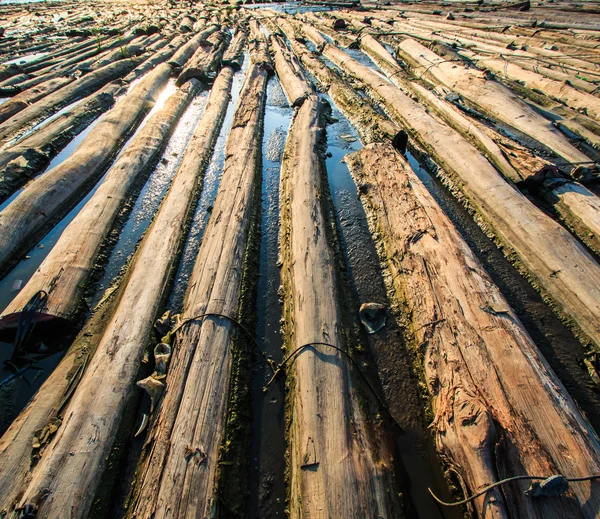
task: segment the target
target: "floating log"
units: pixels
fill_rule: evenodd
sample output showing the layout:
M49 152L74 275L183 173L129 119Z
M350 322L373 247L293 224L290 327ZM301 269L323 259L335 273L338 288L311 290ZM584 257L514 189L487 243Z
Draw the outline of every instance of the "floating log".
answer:
M327 44L322 53L349 74L362 82L370 93L383 105L392 120L402 125L445 171L446 179L459 189L464 199L479 215L478 223L489 233L493 234L505 252L543 295L551 301L558 314L579 333L582 340L600 349L600 267L570 233L538 209L513 187L508 184L482 155L458 133L433 117L421 106L367 67L358 63L336 47Z
M352 381L349 361L339 352L329 347L315 345L299 352L293 365L293 381L290 386L291 398L289 434L289 507L291 517L311 516L370 517L403 517L402 508L394 482L393 455L383 441L375 439L376 432L367 425L367 418ZM341 297L337 290L333 251L327 243L328 227L322 206L323 180L323 160L318 151L320 129L319 98L312 93L297 111L286 144L281 174L283 278L286 293L284 300L286 347L289 354L304 345L321 341L347 350L342 332L343 320L336 297Z
M270 38L271 46L274 52L274 61L275 69L283 87L285 93L291 106L296 107L300 106L308 96L312 94L313 90L310 86L295 56L291 54L283 42L278 35L271 34Z
M39 121L44 117L51 115L63 107L89 94L102 87L107 83L122 76L135 68L137 62L131 59L118 61L91 73L64 86L51 94L45 96L42 100L27 107L3 123L0 129L0 142L5 142L25 129Z
M59 78L51 79L37 86L15 96L11 99L0 106L0 123L4 122L22 110L51 93L61 88L74 80L69 77L61 77Z
M439 452L459 478L465 494L471 495L488 485L508 477L526 474L548 476L560 473L570 478L599 473L599 448L593 431L548 365L504 298L447 217L405 160L389 145L373 144L345 158L356 181L367 187L361 197L370 218L371 230L382 238L382 261L391 274L395 298L407 317L406 336L412 348L421 355L434 412L433 427ZM569 498L533 499L523 493L532 483L524 480L492 491L475 501L476 516L546 518L580 517L595 518L600 504L600 484L589 482L571 484Z
M95 119L114 104L114 98L123 88L119 83L113 83L87 98L73 108L56 118L22 139L12 146L0 152L0 202L4 201L15 191L35 175L42 172L48 165L50 161L74 137L86 127Z
M235 35L231 43L225 53L222 60L223 66L230 66L236 70L240 70L243 62L243 51L247 42L247 33L242 30L238 30Z
M126 418L125 412L138 390L135 380L146 347L150 340L153 326L166 291L187 222L192 213L192 203L198 191L203 172L209 161L227 105L233 72L228 68L223 73L210 100L205 113L217 118L202 118L195 133L195 139L173 181L170 189L130 266L120 300L94 355L65 413L68 418L58 431L51 445L33 471L33 477L21 500L21 504L32 502L39 506L38 519L62 516L69 509L69 519L86 518L96 493L119 427ZM89 439L93 437L94 449L89 448ZM103 423L98 430L96 423ZM94 402L103 402L101 407Z
M219 449L223 440L229 392L231 362L232 334L238 331L231 320L219 317L195 318L207 313L219 313L237 319L237 315L249 232L255 209L253 205L259 189L262 125L268 75L260 63L252 62L234 116L225 151L226 160L219 189L189 283L180 322L191 321L177 332L170 366L166 381L167 391L148 438L142 463L139 468L134 499L127 516L142 519L174 517L206 517L215 513L217 505L216 484L218 472Z
M219 29L218 25L213 24L197 34L178 50L173 57L169 60L169 64L175 68L182 68L195 52L203 41Z
M154 104L171 73L171 66L162 63L146 76L99 121L93 132L86 137L69 157L59 165L33 181L0 214L0 273L4 270L47 231L49 225L65 213L86 190L92 187L91 184L106 167L127 136Z

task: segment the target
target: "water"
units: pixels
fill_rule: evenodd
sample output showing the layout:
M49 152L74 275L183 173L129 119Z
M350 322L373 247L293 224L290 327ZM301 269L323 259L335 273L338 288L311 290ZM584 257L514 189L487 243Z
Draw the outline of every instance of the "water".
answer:
M268 83L263 143L263 161L260 250L257 311L256 337L263 350L278 363L282 360L282 338L280 332L280 322L282 310L279 300L280 272L277 264L279 248L279 197L281 158L292 116L292 110L289 106L279 82L275 77ZM249 517L253 519L261 517L285 517L285 458L284 383L283 379L271 385L267 394L262 391L272 375L260 355L255 354L253 365L252 400L252 412L253 416L249 480L250 486Z
M47 55L47 52L43 52L39 53L34 53L27 55L19 57L3 62L2 65L18 64L22 65L26 64L43 57Z

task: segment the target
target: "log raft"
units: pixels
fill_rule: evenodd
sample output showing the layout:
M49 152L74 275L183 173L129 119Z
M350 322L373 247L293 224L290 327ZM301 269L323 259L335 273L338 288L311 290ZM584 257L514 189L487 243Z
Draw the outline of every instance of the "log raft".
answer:
M508 184L482 155L458 133L430 115L412 99L365 66L357 62L341 50L324 41L322 54L367 87L368 91L385 109L393 121L404 127L444 170L447 174L447 179L453 182L480 218L477 222L497 239L505 252L525 274L539 291L552 302L557 313L580 334L582 339L600 349L600 328L598 324L600 315L600 267L579 242L567 231L538 209L513 187Z

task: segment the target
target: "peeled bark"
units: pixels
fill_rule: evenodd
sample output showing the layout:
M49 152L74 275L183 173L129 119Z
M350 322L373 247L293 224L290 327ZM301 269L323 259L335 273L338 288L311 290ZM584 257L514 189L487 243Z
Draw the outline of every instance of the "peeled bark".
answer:
M403 517L402 508L394 488L392 455L387 444L378 442L374 431L369 425L352 379L349 361L337 351L323 346L314 346L300 351L293 365L289 434L289 508L291 517ZM296 113L286 144L282 166L282 241L284 285L286 292L284 302L286 346L289 353L308 343L326 342L344 349L348 347L342 336L343 321L339 305L333 252L327 242L328 227L322 206L323 163L318 151L320 130L318 96L311 94Z
M117 161L112 165L98 189L65 230L56 244L25 286L17 295L4 311L3 315L20 312L32 296L40 290L47 291L48 297L44 313L69 320L74 316L81 303L81 297L101 246L106 238L136 179L156 161L180 115L200 88L200 83L194 81L185 85L166 100L164 106L154 114L121 153Z
M513 187L508 184L482 155L456 132L427 113L425 109L388 82L335 47L327 45L322 53L336 64L363 83L371 95L379 101L393 120L403 126L446 172L449 178L480 217L479 223L499 241L500 245L542 294L551 300L557 313L572 326L584 342L588 341L600 349L600 267L570 233L538 209Z
M23 252L39 239L52 223L66 212L91 185L104 170L127 136L154 104L171 73L170 65L162 64L144 78L101 119L92 132L80 144L70 157L59 165L33 181L0 214L0 272L5 270Z
M236 110L226 145L226 159L219 189L188 286L181 320L193 319L176 333L174 351L166 381L167 391L147 440L145 455L139 468L138 481L133 504L127 517L140 519L163 519L169 517L207 517L215 514L217 505L216 484L220 449L224 436L231 370L232 334L238 330L230 320L217 317L193 320L197 316L207 313L218 313L237 318L244 264L256 193L260 175L262 124L268 75L261 65L254 62L250 67Z
M17 135L46 116L52 115L63 107L91 93L100 88L110 81L119 78L136 67L137 61L127 59L119 61L91 73L70 83L24 109L3 123L0 129L0 143L4 142Z
M525 474L546 476L562 474L570 478L598 474L600 450L589 425L552 371L504 298L442 210L405 160L388 145L373 144L347 157L346 161L356 181L367 188L362 200L369 215L372 232L380 236L383 244L382 260L390 273L394 288L393 295L407 317L406 330L409 344L422 354L426 380L434 411L433 427L439 452L459 478L466 494L471 495L486 486L503 478ZM569 497L532 499L523 493L532 483L522 480L492 491L473 502L477 517L595 518L600 505L600 483L583 482L570 485Z

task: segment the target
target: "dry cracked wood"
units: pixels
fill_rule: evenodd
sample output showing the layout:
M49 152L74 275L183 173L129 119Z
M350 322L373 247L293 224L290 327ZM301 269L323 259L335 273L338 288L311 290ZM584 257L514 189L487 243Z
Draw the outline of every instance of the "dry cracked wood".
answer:
M57 216L62 214L85 190L91 188L90 183L96 179L117 151L127 136L153 106L160 92L167 82L171 73L171 67L167 64L161 64L146 76L106 114L102 117L95 127L94 132L86 136L73 153L59 165L33 181L0 213L0 272L16 259L17 255L27 249L32 243ZM98 142L102 142L104 146L98 146Z
M122 295L83 377L65 412L63 422L35 469L30 483L22 498L22 503L33 502L39 505L38 519L86 517L97 489L120 424L125 418L125 410L138 390L135 379L159 309L167 290L169 277L176 266L176 260L186 223L192 213L192 205L201 184L203 172L210 158L228 102L233 73L231 69L224 69L216 82L207 105L204 118L200 121L169 191L140 246L127 273ZM90 441L94 444L94 449L89 448Z
M389 145L373 144L345 158L356 182L364 186L362 200L369 215L371 228L382 240L381 260L392 275L393 292L406 318L406 332L409 342L422 356L428 390L432 400L437 448L454 472L459 476L465 493L469 495L500 479L523 474L548 476L559 473L571 478L597 474L600 469L600 450L593 431L548 365L506 301L450 221L405 160ZM523 494L532 482L522 481L495 490L475 501L476 517L596 518L600 505L600 482L572 483L568 497L536 499Z
M189 283L181 319L191 321L177 332L174 342L174 353L166 380L167 392L153 424L146 446L146 452L138 473L138 485L128 518L163 519L173 517L209 517L215 514L217 503L216 486L218 471L219 450L223 441L230 382L232 335L236 330L232 321L221 317L193 318L211 312L237 317L246 252L260 170L262 129L268 72L258 63L252 62L238 103L226 145L226 159L218 194L200 247Z
M393 456L389 445L382 440L368 421L351 375L349 361L339 351L317 345L301 350L293 365L293 381L290 385L291 397L289 436L289 508L291 517L400 517L404 514L395 487ZM306 343L325 342L346 350L342 333L343 321L336 298L341 296L337 291L334 254L327 241L328 227L323 210L323 163L318 150L321 134L318 96L311 94L296 113L286 144L282 166L282 232L283 276L286 293L284 302L286 345L289 354Z

